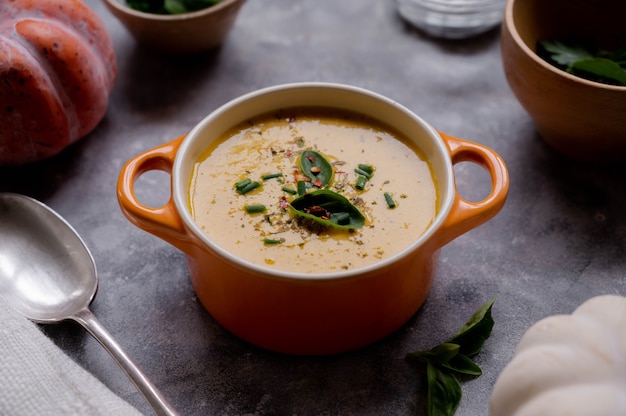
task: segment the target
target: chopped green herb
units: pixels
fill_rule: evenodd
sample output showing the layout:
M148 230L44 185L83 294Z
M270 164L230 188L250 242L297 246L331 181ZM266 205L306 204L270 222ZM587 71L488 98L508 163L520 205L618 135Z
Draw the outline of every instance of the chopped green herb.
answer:
M298 193L298 191L288 187L282 187L281 190L292 195L294 195Z
M251 181L245 185L240 187L236 187L238 192L243 195L259 187L260 185L261 184L255 181Z
M283 241L280 239L273 239L265 238L264 240L264 244L267 245L274 245L281 244Z
M366 171L359 168L357 168L354 170L358 175L363 176L368 179L372 178L371 177L371 173Z
M239 191L244 188L252 182L251 179L247 178L243 180L238 182L234 185L237 190L238 191Z
M371 165L363 164L359 164L357 168L363 171L366 172L371 176L373 174L374 170L373 166Z
M346 225L350 223L350 214L346 212L341 212L339 213L334 213L330 214L330 218L329 216L330 221L340 225Z
M384 197L389 208L391 209L396 208L397 205L396 204L392 197L389 193L385 192L384 195Z
M357 178L356 184L355 185L356 189L360 190L364 190L368 179L366 176L360 175Z
M262 204L257 204L253 205L245 205L244 207L247 213L253 214L254 213L261 213L266 211L266 206Z
M266 180L267 180L275 178L281 177L284 175L281 173L273 173L269 174L266 174L261 176L261 179Z
M297 194L301 196L305 194L306 192L306 182L304 181L298 181L297 184Z

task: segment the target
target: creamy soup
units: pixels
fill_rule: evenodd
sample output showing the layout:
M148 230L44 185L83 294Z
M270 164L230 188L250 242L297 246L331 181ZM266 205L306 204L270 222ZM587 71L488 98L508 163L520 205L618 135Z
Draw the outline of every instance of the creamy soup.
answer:
M282 270L310 273L325 273L360 268L394 255L416 240L429 226L436 215L438 194L436 182L430 164L410 141L382 124L358 114L312 108L299 108L257 117L233 128L212 144L197 160L190 184L189 203L193 218L212 240L228 251L253 263Z

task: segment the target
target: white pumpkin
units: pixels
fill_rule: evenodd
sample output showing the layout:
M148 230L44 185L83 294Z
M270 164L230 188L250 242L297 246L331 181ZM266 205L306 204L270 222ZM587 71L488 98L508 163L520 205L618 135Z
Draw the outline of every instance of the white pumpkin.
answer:
M522 336L512 359L499 376L495 384L490 401L490 416L626 416L626 297L606 295L592 298L584 303L572 315L557 315L546 318L536 323Z

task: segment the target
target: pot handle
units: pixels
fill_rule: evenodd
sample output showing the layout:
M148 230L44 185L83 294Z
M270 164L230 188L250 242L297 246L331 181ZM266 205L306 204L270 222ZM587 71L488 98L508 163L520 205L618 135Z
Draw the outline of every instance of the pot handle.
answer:
M493 218L503 207L508 196L509 184L509 175L505 164L501 157L493 150L480 144L464 140L439 132L440 135L448 147L453 165L462 162L470 162L478 164L487 170L490 175L492 186L489 195L481 201L477 202L467 201L456 191L451 211L439 229L437 243L439 248L461 235Z
M117 196L122 212L132 224L168 242L186 253L193 243L173 202L171 175L175 157L179 147L186 135L184 135L174 140L135 156L124 165L120 173L117 184ZM135 180L139 177L150 170L160 170L170 174L170 198L163 206L154 208L145 205L139 202L134 191Z

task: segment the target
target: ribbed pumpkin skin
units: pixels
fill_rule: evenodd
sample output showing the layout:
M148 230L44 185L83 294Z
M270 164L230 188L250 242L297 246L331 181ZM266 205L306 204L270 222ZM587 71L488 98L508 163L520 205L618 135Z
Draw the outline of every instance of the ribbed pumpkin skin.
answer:
M93 130L105 114L110 93L117 75L116 59L111 39L103 24L93 10L80 0L0 0L0 165L19 165L39 161L55 155Z

